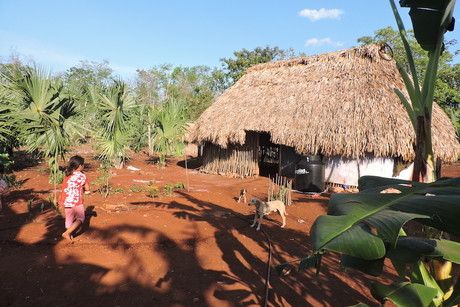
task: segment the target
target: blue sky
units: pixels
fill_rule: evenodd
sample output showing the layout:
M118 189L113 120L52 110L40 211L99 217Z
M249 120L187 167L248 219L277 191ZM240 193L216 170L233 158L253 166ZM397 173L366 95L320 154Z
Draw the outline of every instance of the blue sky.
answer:
M252 50L256 47L277 46L283 49L293 48L296 53L302 52L308 55L318 54L356 46L358 37L373 36L375 30L390 26L397 29L389 0L334 0L330 1L306 0L301 1L293 0L284 1L264 0L161 0L133 0L129 1L113 0L0 0L0 60L5 63L11 54L19 54L23 60L32 59L38 64L55 73L62 72L84 60L99 62L107 59L115 73L125 79L131 79L135 74L136 69L147 69L163 64L188 67L198 65L221 67L220 58L233 58L233 52L243 49ZM412 28L407 8L399 8L399 1L395 0L407 30ZM455 30L446 34L446 39L455 39L459 41L455 48L460 50L460 24ZM460 9L457 3L454 15L460 21Z

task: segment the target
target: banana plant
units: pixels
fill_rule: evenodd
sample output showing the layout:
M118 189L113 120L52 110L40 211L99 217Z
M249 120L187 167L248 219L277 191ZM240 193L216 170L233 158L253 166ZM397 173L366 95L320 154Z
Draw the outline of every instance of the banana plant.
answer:
M368 176L359 178L359 194L333 194L328 206L328 214L317 217L311 229L311 236L313 243L313 252L307 257L300 260L299 269L316 267L318 274L321 267L322 254L329 252L341 254L341 265L359 270L371 276L379 276L383 271L385 259L390 259L399 278L393 284L387 285L377 282L372 285L371 294L382 303L389 299L399 306L452 306L460 304L460 281L455 282L451 275L451 264L460 264L460 243L448 239L450 235L460 236L460 178L442 178L435 181L433 152L431 138L431 119L434 90L439 58L443 45L443 36L451 21L455 0L439 1L432 0L445 6L435 34L434 45L427 44L422 47L429 48L429 61L422 86L420 84L405 30L393 0L390 1L405 48L411 74L407 73L401 65L398 66L410 97L406 98L400 90L394 89L406 109L416 134L414 172L414 181ZM420 224L423 231L432 233L419 236L405 234L403 227L409 221ZM277 265L276 269L280 274L290 263ZM412 3L419 7L420 2L408 0L400 2ZM431 2L427 0L424 5Z
M410 119L416 135L415 146L415 156L413 176L414 180L421 180L425 182L430 182L435 180L435 162L432 147L431 120L433 100L439 61L444 44L444 34L452 25L452 17L456 0L439 1L435 0L421 2L410 0L403 0L399 2L411 7L411 12L414 11L411 15L414 25L414 31L417 38L426 35L426 31L430 31L434 30L434 40L428 45L424 45L420 40L419 42L425 50L429 50L429 59L423 80L422 86L418 78L416 67L411 50L404 25L394 2L394 0L389 0L399 29L400 34L405 50L410 71L410 75L401 64L397 64L404 81L409 97L409 99L398 89L394 89L405 108ZM420 21L421 25L415 23L414 14L421 6L423 10L421 14L438 13L440 19L433 22L433 18L427 17ZM422 7L430 4L445 6L437 9L438 10ZM431 27L425 28L428 23Z
M371 276L379 276L383 271L385 258L390 259L399 277L393 284L387 285L377 282L372 285L371 292L376 299L382 302L388 299L400 306L452 306L460 303L460 281L450 290L449 285L444 286L445 280L437 280L433 277L431 269L425 266L431 260L449 263L460 263L460 243L447 239L446 234L460 237L460 178L443 178L431 183L425 183L372 176L364 176L359 179L360 194L333 194L329 203L327 215L318 216L310 231L313 244L313 252L307 257L300 260L299 269L315 267L319 270L323 253L332 252L341 254L341 265L361 271ZM439 234L433 237L406 235L403 226L409 221L413 221L439 230ZM276 266L276 271L281 272L289 263Z

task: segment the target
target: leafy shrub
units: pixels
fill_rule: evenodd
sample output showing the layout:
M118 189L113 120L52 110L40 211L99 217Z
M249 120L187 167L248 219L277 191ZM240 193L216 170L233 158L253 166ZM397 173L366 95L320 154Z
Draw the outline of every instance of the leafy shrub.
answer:
M10 160L8 154L0 154L0 164L4 164L3 165L5 169L5 172L9 172L11 168L12 164L14 164L14 162Z
M152 186L147 189L147 196L153 198L158 197L160 194L160 188L159 190L158 186Z
M111 194L118 193L124 193L124 189L122 188L116 188L118 189L114 189L110 191Z
M101 160L101 163L99 167L99 170L102 174L96 177L96 182L99 186L99 192L106 198L109 194L112 188L112 187L109 183L110 176L111 164L108 160Z
M181 189L185 188L185 187L184 183L180 182L178 183L176 183L174 187L177 188Z
M18 189L23 185L24 181L25 180L19 180L19 182L16 178L16 175L12 173L13 174L5 175L4 174L4 179L7 184L9 188L14 189Z
M172 184L165 184L164 190L164 194L167 196L169 196L173 195L173 192L174 188Z
M62 171L57 171L56 174L50 173L49 179L51 184L61 184L63 181L65 177L65 173Z
M130 187L130 191L134 193L138 193L142 191L143 189L143 188L137 185L133 185Z

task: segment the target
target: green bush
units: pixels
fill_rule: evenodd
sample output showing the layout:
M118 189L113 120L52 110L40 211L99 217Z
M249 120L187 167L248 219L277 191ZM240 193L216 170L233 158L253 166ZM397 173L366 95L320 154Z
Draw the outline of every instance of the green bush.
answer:
M50 174L49 178L51 184L61 184L63 181L65 177L65 172L61 171L57 171L56 174L53 174L51 171Z
M164 190L164 194L167 196L169 196L173 195L173 192L174 188L172 184L165 184Z
M147 196L153 198L158 197L160 195L160 191L158 187L159 186L152 186L147 189Z
M16 175L12 173L13 174L5 175L4 174L4 179L9 188L16 189L18 189L23 185L24 181L25 180L20 180L19 182L16 178Z
M4 164L3 165L5 169L5 172L8 173L10 171L11 167L14 163L14 162L9 159L9 155L7 154L0 154L0 164Z

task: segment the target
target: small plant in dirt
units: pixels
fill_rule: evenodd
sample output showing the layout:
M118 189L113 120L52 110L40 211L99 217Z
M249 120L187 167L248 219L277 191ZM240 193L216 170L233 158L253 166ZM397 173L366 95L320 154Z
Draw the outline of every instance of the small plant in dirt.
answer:
M54 210L56 214L57 215L61 216L61 213L59 209L59 205L56 198L54 194L50 194L48 197L48 200L50 204Z
M174 191L174 188L172 184L165 184L164 189L164 194L167 196L172 196Z
M114 189L110 190L110 194L120 193L124 193L124 189L122 188L116 188L118 189Z
M286 193L288 192L288 188L283 186L282 186L278 192L279 193L275 193L272 197L273 200L279 200L283 201L285 198Z
M5 175L4 174L4 179L7 184L9 188L14 189L18 189L24 184L24 180L17 180L17 179L16 175L12 173L13 174Z
M141 186L137 185L133 185L130 187L130 191L134 193L138 193L142 191L144 189Z
M185 186L184 183L180 182L178 184L177 182L174 186L174 188L182 189L186 187Z
M32 213L33 208L32 208L34 200L36 199L34 198L27 200L27 208L28 216L28 220L33 220L33 211Z
M99 186L98 192L99 191L102 196L103 194L106 199L108 195L109 195L112 188L110 184L109 183L110 175L110 171L112 166L110 161L103 159L99 167L100 175L96 177L96 181Z
M147 196L152 198L159 197L160 193L160 190L158 186L152 186L147 189Z

